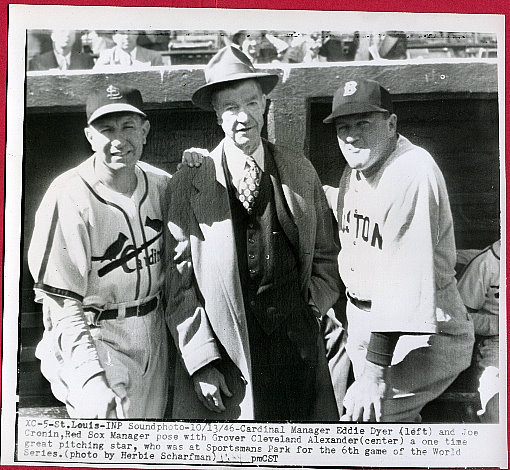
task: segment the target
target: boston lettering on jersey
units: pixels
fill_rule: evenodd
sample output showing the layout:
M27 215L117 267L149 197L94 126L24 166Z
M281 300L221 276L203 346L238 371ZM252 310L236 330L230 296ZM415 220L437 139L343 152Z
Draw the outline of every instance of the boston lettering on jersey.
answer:
M361 240L368 243L373 247L376 247L382 250L383 242L382 234L381 234L378 223L371 221L369 216L365 216L355 211L344 209L342 214L341 229L342 233L348 233L357 240Z
M161 259L161 251L153 248L149 250L149 247L157 241L163 234L162 230L163 224L161 220L146 217L145 225L155 230L158 234L138 247L132 244L126 245L128 238L124 233L120 232L117 238L112 244L108 246L103 255L91 257L92 261L101 262L112 261L98 270L98 276L102 277L114 270L121 267L125 273L130 273L138 269L143 269L144 264L138 256L141 252L146 252L142 259L145 261L145 267L157 264ZM135 258L136 265L132 267L132 263L129 262Z

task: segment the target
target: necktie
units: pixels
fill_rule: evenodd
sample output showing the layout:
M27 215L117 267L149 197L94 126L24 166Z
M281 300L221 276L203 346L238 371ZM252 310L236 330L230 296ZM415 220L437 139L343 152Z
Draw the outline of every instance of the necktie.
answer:
M261 171L252 157L248 156L246 159L246 163L243 175L240 182L238 190L238 197L240 201L249 214L251 214L254 206L255 200L259 193L260 180L261 176Z

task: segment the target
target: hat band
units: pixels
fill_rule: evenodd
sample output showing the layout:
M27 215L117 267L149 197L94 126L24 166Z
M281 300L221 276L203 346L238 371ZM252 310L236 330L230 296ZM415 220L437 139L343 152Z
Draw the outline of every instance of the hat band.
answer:
M220 81L228 81L230 77L235 77L236 75L249 74L256 74L255 70L241 63L233 63L235 64L230 64L225 67L217 67L208 71L206 78L206 83L212 83Z

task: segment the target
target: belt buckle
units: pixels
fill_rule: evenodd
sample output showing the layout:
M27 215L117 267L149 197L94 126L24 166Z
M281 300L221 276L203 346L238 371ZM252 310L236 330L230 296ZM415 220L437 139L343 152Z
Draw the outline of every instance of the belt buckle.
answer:
M100 323L101 316L104 310L104 309L97 307L91 307L91 309L84 309L85 316L89 327L95 328L100 326L99 321Z

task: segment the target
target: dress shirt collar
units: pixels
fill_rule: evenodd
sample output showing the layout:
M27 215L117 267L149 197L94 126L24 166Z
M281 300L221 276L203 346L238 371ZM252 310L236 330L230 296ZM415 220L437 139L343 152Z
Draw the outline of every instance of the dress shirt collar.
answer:
M237 147L235 145L231 139L226 138L224 142L224 150L228 168L232 177L232 181L235 187L237 188L242 177L245 169L247 155L245 154ZM251 155L261 170L264 171L264 148L261 140L259 145L253 154Z
M60 51L54 48L53 51L58 65L60 70L66 70L69 68L70 64L71 51L65 55Z

